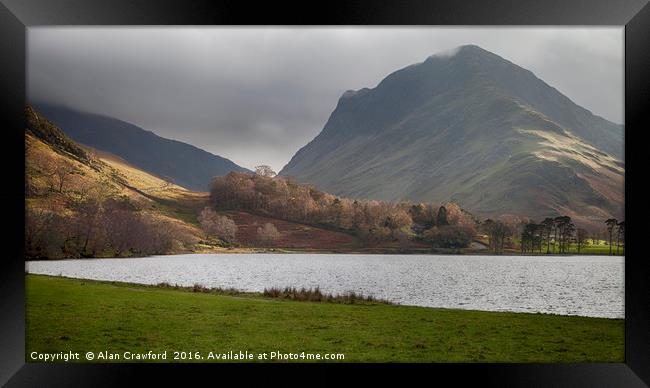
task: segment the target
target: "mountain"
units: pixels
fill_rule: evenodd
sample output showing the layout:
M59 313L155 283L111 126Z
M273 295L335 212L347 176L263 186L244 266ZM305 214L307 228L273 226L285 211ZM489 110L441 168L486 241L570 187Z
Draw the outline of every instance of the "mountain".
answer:
M623 155L624 129L582 108L527 70L477 46L467 45L450 52L431 56L423 62L406 67L389 75L374 88L345 92L319 135L298 151L280 173L314 185L325 191L352 198L435 202L454 201L478 215L493 216L512 214L536 218L566 214L583 223L601 222L611 216L622 217L624 168Z
M209 183L214 176L221 176L233 171L250 172L225 158L210 153L191 145L179 141L167 139L129 123L111 117L78 111L66 107L42 103L32 104L40 113L59 127L75 141L100 150L109 152L123 159L134 166L191 190L200 191L207 191Z
M312 251L337 249L347 251L390 252L403 247L390 242L366 248L357 236L349 233L238 210L219 210L219 214L230 217L237 226L236 239L244 248L223 247L217 240L207 238L198 221L199 214L210 202L208 193L191 191L141 170L115 155L76 143L59 128L32 107L27 107L25 134L25 215L26 225L25 256L30 259L66 258L79 256L78 246L73 243L85 234L98 248L91 257L116 257L110 243L126 243L145 248L139 255L178 253L251 252L252 247L266 246ZM273 224L279 232L279 240L259 244L257 229L267 223ZM92 204L102 204L94 209L104 209L91 217L78 213L93 209ZM422 248L422 242L411 242L409 247ZM127 210L132 216L127 216L114 210ZM147 230L156 232L147 237ZM116 220L111 214L121 217Z

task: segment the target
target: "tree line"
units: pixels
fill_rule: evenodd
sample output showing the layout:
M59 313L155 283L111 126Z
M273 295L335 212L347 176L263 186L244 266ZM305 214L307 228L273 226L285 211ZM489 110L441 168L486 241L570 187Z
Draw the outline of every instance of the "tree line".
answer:
M203 230L208 238L215 237L228 246L232 246L238 244L238 228L236 224L232 219L225 215L221 215L209 207L205 207L200 213L197 218ZM280 237L280 233L273 223L266 223L257 228L256 232L256 242L263 246L267 246L276 242Z
M417 239L428 242L435 246L447 248L459 248L468 246L476 233L474 218L454 203L439 205L425 203L393 202L370 200L353 200L339 197L316 189L312 185L300 184L291 178L277 176L269 169L258 169L256 174L233 172L213 180L210 189L210 204L213 209L237 209L269 216L289 221L330 228L353 233L369 244L386 241L394 241L405 243L410 239Z
M587 230L582 228L577 228L569 216L564 215L562 216L545 218L541 223L529 222L525 224L520 236L520 243L521 253L540 253L553 254L557 253L562 254L569 253L571 245L574 246L579 254L589 241L589 234ZM625 222L612 218L605 221L608 233L609 250L609 254L613 255L613 240L616 239L616 254L618 255L620 251L619 249L624 239Z
M192 238L172 221L163 219L145 211L139 204L120 194L117 186L105 176L95 181L84 178L85 173L71 162L62 159L57 162L47 155L30 149L26 174L25 255L27 259L139 256L169 253L189 242ZM98 170L103 166L91 164L91 168Z
M190 242L191 238L176 224L147 213L127 197L116 194L112 185L106 182L86 186L72 195L65 197L50 198L45 206L28 206L26 217L25 250L26 257L31 259L48 258L119 257L142 256L168 253Z

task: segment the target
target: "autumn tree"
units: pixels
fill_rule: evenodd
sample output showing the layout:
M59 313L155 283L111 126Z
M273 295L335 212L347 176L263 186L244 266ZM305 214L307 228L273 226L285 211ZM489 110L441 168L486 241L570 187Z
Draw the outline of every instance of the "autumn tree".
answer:
M437 212L437 208L433 204L427 203L429 204L418 204L410 206L409 213L413 222L417 224L418 229L425 230L429 229L436 225Z
M448 203L441 207L430 204L415 205L404 202L395 203L371 200L364 201L341 198L321 191L310 185L299 184L289 177L270 177L261 168L258 174L233 172L213 180L210 191L210 203L214 209L239 209L260 215L319 226L325 225L350 231L366 242L391 241L406 242L415 235L422 236L423 232L437 226L461 227L457 232L470 237L475 229L475 220L455 203Z
M334 198L331 204L330 209L330 214L327 218L331 221L332 224L336 225L340 225L341 223L342 218L343 214L343 205L340 199L338 198Z
M257 232L257 237L259 242L266 244L271 244L275 242L280 238L280 234L276 227L271 223L265 223L263 227L258 227Z
M471 226L466 225L462 226L443 225L434 227L425 231L423 236L426 241L432 242L435 246L445 248L463 248L469 246L476 234L476 230Z
M410 217L406 211L397 206L384 206L383 212L386 214L383 224L384 227L388 229L391 239L398 241L401 243L405 243L408 238L412 221Z
M221 216L209 207L205 207L198 216L198 220L207 235L216 237L228 243L232 243L236 241L237 226L233 220L226 216Z

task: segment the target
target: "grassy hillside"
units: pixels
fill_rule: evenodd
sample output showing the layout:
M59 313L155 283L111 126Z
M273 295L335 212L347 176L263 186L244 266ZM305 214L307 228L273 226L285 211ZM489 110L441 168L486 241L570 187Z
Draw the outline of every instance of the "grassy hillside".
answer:
M81 250L69 246L74 242L87 244L87 240L98 240L97 245L106 244L100 238L98 228L110 220L116 235L119 231L118 226L134 221L138 221L137 225L148 227L159 237L163 232L171 241L163 248L156 248L149 253L170 253L192 251L203 235L192 212L206 199L206 193L195 193L135 168L121 160L80 145L71 140L53 124L29 107L27 111L28 125L25 134L26 171L27 239L35 250L28 249L28 254L49 257L65 257ZM94 255L114 255L116 250L107 249L102 251L96 251ZM100 215L110 214L113 218L99 219ZM142 230L134 230L128 233L136 234ZM124 251L123 255L137 254ZM102 236L110 241L112 236ZM142 239L151 238L143 235Z
M276 351L287 353L343 353L347 362L622 362L624 357L624 321L619 320L549 315L473 311L373 304L353 305L275 300L258 296L234 297L133 285L28 275L26 281L26 346L27 362L32 351L52 353L74 351L80 352L82 363L86 352L168 352L168 362L189 362L193 360L170 360L173 351L200 352L202 362L215 362L206 358L209 352L247 351L255 354Z
M198 227L197 215L207 202L208 194L204 192L191 191L136 168L117 156L88 147L82 146L116 172L122 179L121 183L130 190L135 192L149 199L151 210L179 220L193 226Z

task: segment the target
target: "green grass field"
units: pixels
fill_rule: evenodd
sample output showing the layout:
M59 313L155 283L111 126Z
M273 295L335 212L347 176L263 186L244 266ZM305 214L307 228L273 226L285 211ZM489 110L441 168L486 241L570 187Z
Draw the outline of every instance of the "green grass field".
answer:
M80 352L82 363L86 352L139 353L168 351L167 362L186 362L195 360L173 360L173 351L200 354L201 362L220 361L206 359L210 352L216 353L247 351L255 355L266 352L326 354L343 353L347 362L624 362L624 320L619 320L532 314L486 312L375 304L354 305L277 300L258 296L228 296L143 286L33 275L26 275L26 362L33 362L30 353ZM299 359L282 362L300 362L307 360Z

